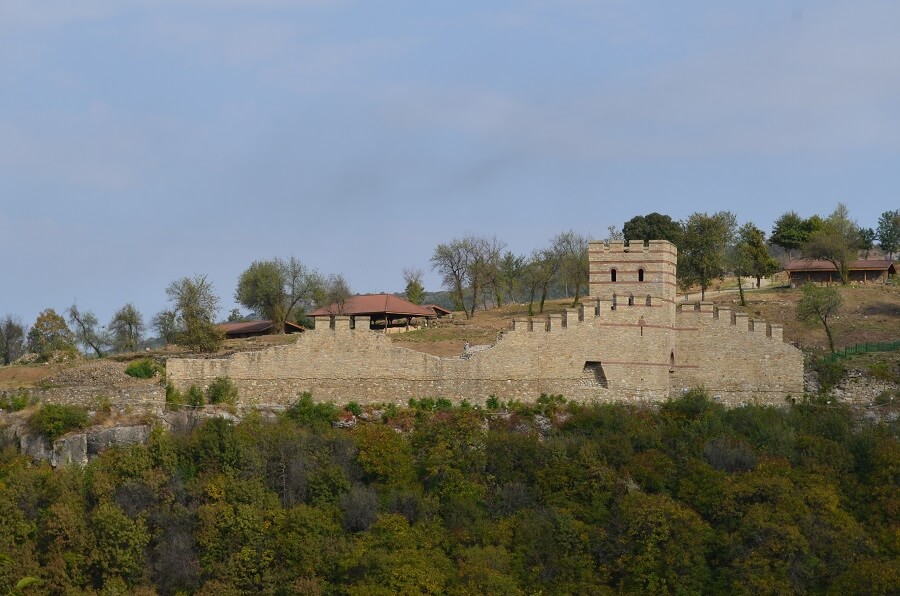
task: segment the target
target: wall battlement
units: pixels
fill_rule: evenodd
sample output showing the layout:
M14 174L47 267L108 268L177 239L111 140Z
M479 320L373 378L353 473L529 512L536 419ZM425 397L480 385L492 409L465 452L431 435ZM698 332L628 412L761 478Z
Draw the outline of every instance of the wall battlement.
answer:
M185 358L169 359L166 376L180 390L193 385L204 386L217 377L229 377L237 384L243 405L289 403L305 390L317 398L342 403L405 403L411 398L446 397L456 401L484 402L489 396L533 402L541 393L562 394L577 401L663 400L685 388L703 386L724 403L782 403L786 394L801 395L803 364L801 351L782 342L783 328L710 303L675 304L675 279L676 250L669 241L652 241L648 244L590 243L590 296L578 307L544 317L516 318L489 348L456 357L440 357L399 347L382 333L371 330L368 317L333 316L317 319L315 329L302 334L294 344L272 347L262 351L241 353L222 359Z

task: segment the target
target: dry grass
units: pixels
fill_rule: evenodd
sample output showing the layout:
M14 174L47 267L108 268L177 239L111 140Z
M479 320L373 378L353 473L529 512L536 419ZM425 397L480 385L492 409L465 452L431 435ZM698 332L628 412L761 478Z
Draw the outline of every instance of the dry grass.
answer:
M24 388L33 388L42 381L72 366L71 364L42 364L40 365L12 365L0 367L0 390Z
M843 299L843 305L834 318L832 329L837 347L851 346L860 343L886 341L900 338L900 288L893 286L849 286L837 288ZM740 311L748 312L751 316L785 324L785 339L806 349L827 350L827 338L822 325L804 325L796 320L796 305L801 296L801 289L775 288L746 293L747 308L740 307L738 296L729 294L715 297L710 300L719 304L727 304Z

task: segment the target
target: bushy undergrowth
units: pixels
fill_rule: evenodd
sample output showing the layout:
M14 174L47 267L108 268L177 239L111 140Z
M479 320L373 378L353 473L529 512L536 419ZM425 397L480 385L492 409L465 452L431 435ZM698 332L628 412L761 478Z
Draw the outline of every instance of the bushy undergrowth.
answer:
M217 377L208 386L206 392L206 398L209 403L214 405L219 404L236 405L238 396L238 389L232 380L226 377Z
M815 372L818 380L821 393L827 393L840 383L846 371L844 363L840 360L831 360L828 357L814 360L810 365Z
M45 436L52 442L61 436L69 432L83 428L89 423L89 417L86 409L80 406L56 404L45 404L29 418L29 424L32 430Z
M7 411L14 412L19 411L27 407L31 402L31 396L28 390L20 389L0 396L0 409Z
M126 374L135 378L148 379L153 378L156 373L163 371L162 367L150 358L143 358L131 362L126 366L125 371Z
M841 406L807 403L782 408L753 406L727 410L698 390L654 408L633 405L565 403L551 396L505 417L471 407L438 408L436 400L416 400L416 409L382 406L386 422L362 422L347 431L331 427L338 410L303 393L276 421L250 415L239 424L217 417L175 434L155 429L147 445L108 450L84 470L37 467L10 451L0 452L0 508L5 530L1 547L15 564L0 570L0 588L27 574L40 578L46 592L269 593L367 594L371 593L524 594L693 593L898 593L900 548L896 540L896 470L900 455L897 427L856 420ZM549 407L557 414L551 429L534 417Z

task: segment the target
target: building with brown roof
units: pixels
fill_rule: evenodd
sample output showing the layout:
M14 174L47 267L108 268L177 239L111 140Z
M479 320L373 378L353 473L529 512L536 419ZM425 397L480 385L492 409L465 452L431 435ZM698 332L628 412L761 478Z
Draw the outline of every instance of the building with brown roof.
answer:
M434 304L428 304L422 306L433 311L435 316L439 319L450 316L452 315L452 311L438 305Z
M435 310L418 305L391 294L369 294L352 296L342 304L335 303L308 313L309 317L327 317L336 315L370 317L372 328L388 328L400 326L407 327L411 325L414 319L422 319L426 321L436 318Z
M822 260L790 260L784 268L788 274L791 287L795 287L807 283L819 283L823 284L840 283L841 279L836 267L831 262ZM894 261L889 259L874 259L870 260L856 260L849 263L849 283L882 284L887 282L889 277L896 274L896 266Z

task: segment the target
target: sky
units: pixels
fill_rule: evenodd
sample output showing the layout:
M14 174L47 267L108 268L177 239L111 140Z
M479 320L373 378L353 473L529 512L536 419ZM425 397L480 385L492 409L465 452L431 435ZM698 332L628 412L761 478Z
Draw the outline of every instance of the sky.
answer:
M61 311L74 302L106 321L128 301L149 318L167 306L165 286L181 277L206 274L221 298L223 319L233 306L236 278L255 260L294 256L324 274L343 273L355 292L402 291L404 266L424 269L426 290L441 289L428 261L436 245L471 233L498 237L515 253L528 253L567 229L600 239L632 217L657 211L681 220L696 212L730 211L767 231L784 211L825 215L843 201L860 225L875 228L880 213L900 207L900 2L891 1L768 1L740 2L591 0L458 2L309 0L0 0L0 315L15 314L29 325L45 307Z

